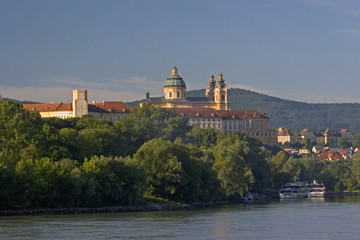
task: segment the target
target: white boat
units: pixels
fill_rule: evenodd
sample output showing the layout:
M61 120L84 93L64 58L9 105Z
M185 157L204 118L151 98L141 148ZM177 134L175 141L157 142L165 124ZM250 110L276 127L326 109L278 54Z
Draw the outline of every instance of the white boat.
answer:
M318 181L314 180L313 181L313 182L309 184L307 184L308 189L309 193L309 197L324 197L326 193L326 189L323 183L319 183Z
M310 195L309 194L306 182L294 182L292 183L287 183L284 185L282 185L279 191L279 195L280 199L287 199L302 198L306 198Z

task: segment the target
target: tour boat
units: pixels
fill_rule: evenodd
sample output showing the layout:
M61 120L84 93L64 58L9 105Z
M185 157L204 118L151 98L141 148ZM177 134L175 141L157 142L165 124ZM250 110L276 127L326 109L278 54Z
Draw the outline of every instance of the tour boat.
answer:
M307 184L308 189L309 193L309 197L324 197L326 193L326 189L323 183L319 183L318 181L314 180L313 181L313 182L309 184Z
M293 182L291 183L287 183L284 185L282 185L279 191L279 195L280 199L286 199L303 198L307 198L309 195L307 184L306 182Z

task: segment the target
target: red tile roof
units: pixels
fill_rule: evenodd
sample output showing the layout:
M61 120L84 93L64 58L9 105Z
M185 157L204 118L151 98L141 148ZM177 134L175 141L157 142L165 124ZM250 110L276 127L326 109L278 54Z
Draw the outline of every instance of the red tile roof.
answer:
M332 153L330 154L329 155L329 160L333 161L337 161L342 159L343 158L341 154L339 153Z
M282 131L278 131L278 136L291 136L291 135L287 128L283 128Z
M326 159L329 159L329 155L333 153L332 152L328 150L329 151L325 151L320 154L319 157Z
M55 111L72 111L72 104L70 103L43 103L39 104L25 104L24 103L23 108L27 109L31 111L35 110L40 112Z
M88 111L91 112L130 112L131 110L131 108L127 106L124 102L118 101L108 101L110 102L105 101L104 102L96 103L92 103L88 105L89 109Z
M127 106L124 102L118 101L109 101L111 102L103 101L105 102L95 103L89 103L88 105L88 109L89 113L92 112L103 112L101 113L110 112L130 112L131 108ZM31 111L34 110L41 112L60 111L72 111L72 103L42 103L40 104L24 104L22 107Z

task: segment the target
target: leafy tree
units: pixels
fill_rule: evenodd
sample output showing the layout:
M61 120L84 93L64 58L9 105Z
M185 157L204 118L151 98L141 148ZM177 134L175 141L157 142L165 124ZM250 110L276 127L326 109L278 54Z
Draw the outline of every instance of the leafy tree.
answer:
M214 149L215 161L213 167L216 173L221 185L221 189L224 194L228 197L233 196L231 197L241 196L251 188L254 181L254 178L250 168L246 164L244 157L250 150L247 142L240 139L238 133L232 133L227 135L222 139L218 143Z
M358 131L358 132L354 134L353 146L360 146L360 131Z
M142 164L147 174L147 190L151 195L160 196L165 198L179 201L195 199L198 195L201 184L201 171L200 162L194 159L197 159L191 156L186 146L181 143L181 141L172 142L158 138L149 141L139 148L139 149L133 157Z
M36 144L39 140L41 131L42 123L40 116L37 112L25 110L20 105L12 103L9 101L0 101L0 151L6 156L10 159L15 162L20 159L20 151L31 143Z
M95 194L92 200L94 205L115 204L132 204L141 200L145 189L145 183L144 172L140 166L129 163L129 160L125 160L122 158L105 157L103 156L99 157L95 156L89 160L85 160L83 167L84 171L90 182L95 184Z
M54 200L56 197L56 192L57 188L56 183L56 178L57 172L55 166L52 161L48 158L43 158L34 160L30 159L22 160L17 163L16 170L17 180L16 191L17 195L16 195L14 200L18 203L18 207L29 207L33 208L42 207L55 207Z
M125 145L127 148L127 154L134 154L140 146L151 139L157 138L161 138L174 141L178 137L185 139L186 134L191 128L188 124L187 120L168 110L169 109L155 107L150 104L144 104L140 109L134 109L128 117L118 120L114 125L117 129L129 141Z
M189 137L191 142L193 142L196 146L201 147L209 148L216 145L218 137L219 136L220 136L222 132L220 132L212 128L205 128L193 127L189 133L188 136Z

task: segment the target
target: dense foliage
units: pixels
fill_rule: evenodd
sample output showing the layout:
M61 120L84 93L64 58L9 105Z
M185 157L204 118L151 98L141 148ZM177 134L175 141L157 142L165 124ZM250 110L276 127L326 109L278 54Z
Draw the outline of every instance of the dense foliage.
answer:
M243 133L235 132L229 134L211 129L203 129L189 126L187 120L168 110L147 105L131 112L130 116L114 123L89 116L71 119L41 118L38 113L25 110L19 105L6 101L0 101L0 209L21 208L103 206L141 203L145 197L159 197L179 202L204 201L238 198L248 191L262 192L266 189L276 189L285 182L295 180L296 176L308 181L314 178L323 180L329 191L356 191L360 189L360 158L338 162L331 162L315 158L293 158L276 148L269 148Z

